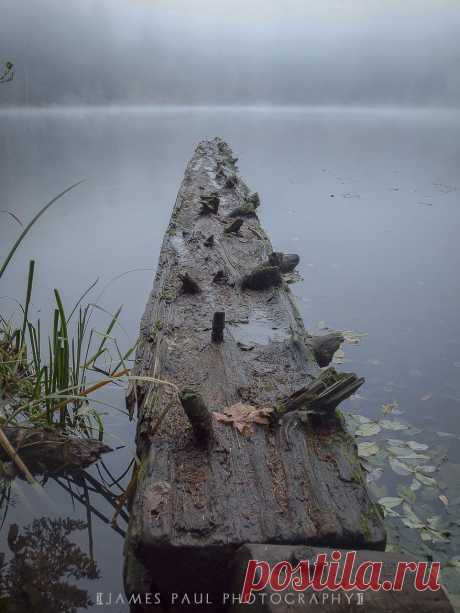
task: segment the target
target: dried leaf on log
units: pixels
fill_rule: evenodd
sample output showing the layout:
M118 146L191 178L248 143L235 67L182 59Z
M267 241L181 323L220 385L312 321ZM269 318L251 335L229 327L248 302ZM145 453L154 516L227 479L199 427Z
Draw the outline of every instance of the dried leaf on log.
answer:
M270 425L270 416L274 410L273 408L265 408L259 409L251 405L241 403L237 403L226 409L225 409L223 413L214 412L215 418L220 421L233 424L236 429L244 436L249 437L253 432L252 424L255 423L262 425Z

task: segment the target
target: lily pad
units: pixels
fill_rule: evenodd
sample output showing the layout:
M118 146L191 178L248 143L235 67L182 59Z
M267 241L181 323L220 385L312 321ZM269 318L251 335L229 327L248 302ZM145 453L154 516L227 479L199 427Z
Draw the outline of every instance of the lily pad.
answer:
M419 472L415 472L415 478L423 484L429 487L437 487L437 481L431 477L429 477Z
M395 473L401 476L408 476L412 474L413 470L396 458L395 457L391 457L390 456L389 461L390 466Z
M376 423L370 422L368 423L363 423L355 432L355 436L372 436L380 432L381 430L380 426Z
M379 448L377 444L373 442L366 441L358 444L358 456L366 458L370 456L375 455L379 450Z
M381 427L385 429L397 431L398 430L404 430L408 428L408 426L399 422L392 420L382 420L379 422Z
M422 451L427 450L429 446L426 444L419 443L415 441L408 441L406 444L412 449L416 451Z

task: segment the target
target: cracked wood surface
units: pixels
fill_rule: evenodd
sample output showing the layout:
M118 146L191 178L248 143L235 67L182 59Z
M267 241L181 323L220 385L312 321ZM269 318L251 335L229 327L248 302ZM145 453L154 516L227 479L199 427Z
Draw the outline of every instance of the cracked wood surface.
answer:
M206 450L197 445L174 387L160 382L138 382L129 389L128 406L138 411L137 448L141 462L137 490L132 503L127 550L126 574L128 590L136 585L136 572L131 570L139 562L152 569L157 581L167 582L167 560L175 564L171 551L188 551L198 565L200 551L233 551L243 543L304 544L381 549L386 544L382 521L366 490L354 442L339 423L314 429L291 418L277 427L254 425L254 435L245 439L230 425L213 420L213 443ZM196 387L210 411L221 411L240 401L260 408L271 407L315 379L320 371L287 282L257 291L242 287L242 278L267 260L274 250L255 213L241 216L243 223L237 232L224 232L236 219L229 216L236 208L245 210L247 203L259 201L240 178L231 149L220 139L201 141L187 166L161 250L155 283L142 320L134 374L156 378L182 387ZM224 342L215 344L210 340L214 312L225 312ZM200 288L200 292L184 292L182 276L189 275ZM203 210L203 201L214 201L218 196L217 214ZM163 552L161 564L152 554ZM158 427L160 415L166 415Z

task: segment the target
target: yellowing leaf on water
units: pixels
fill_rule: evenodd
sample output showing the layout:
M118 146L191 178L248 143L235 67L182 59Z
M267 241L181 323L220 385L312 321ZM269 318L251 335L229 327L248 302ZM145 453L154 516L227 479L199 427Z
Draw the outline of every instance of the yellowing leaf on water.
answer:
M379 450L379 448L376 443L372 442L363 442L358 444L357 449L358 447L358 455L361 457L368 457L376 454Z
M343 350L340 348L334 353L332 362L336 364L340 364L344 363L345 359L345 355Z
M241 403L237 403L226 409L221 413L214 412L214 417L219 421L233 424L240 434L247 437L253 433L253 429L252 424L257 423L263 425L269 425L270 421L270 416L273 412L273 408L265 408L259 409L251 405Z
M426 444L419 443L415 441L409 441L406 443L412 450L419 451L424 451L428 449L428 445Z
M437 481L431 477L429 477L419 472L415 472L415 478L423 484L429 487L437 487Z
M367 336L367 333L362 332L358 332L349 330L341 331L345 341L351 344L359 344L362 337Z
M385 414L391 413L395 410L394 409L398 408L399 404L397 402L393 402L391 403L385 403L382 405L382 409Z
M447 507L449 502L448 499L448 497L444 495L440 495L439 498L443 504Z

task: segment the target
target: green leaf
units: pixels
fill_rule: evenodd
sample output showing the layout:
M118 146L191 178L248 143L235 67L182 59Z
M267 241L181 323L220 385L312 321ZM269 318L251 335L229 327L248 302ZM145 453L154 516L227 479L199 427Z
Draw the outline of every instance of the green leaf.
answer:
M372 436L380 432L381 430L380 426L376 423L368 422L370 423L363 423L355 432L355 436Z
M377 444L373 442L363 442L358 444L358 456L363 457L368 457L376 454L379 450L379 448Z
M412 469L405 464L400 461L396 458L390 456L389 461L390 466L395 473L401 476L407 476L413 473Z

